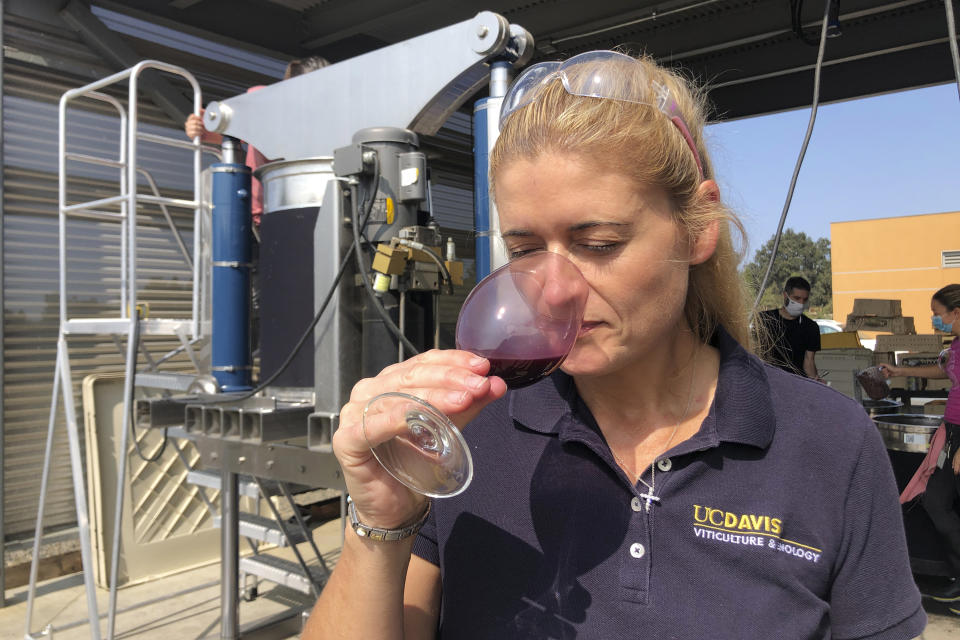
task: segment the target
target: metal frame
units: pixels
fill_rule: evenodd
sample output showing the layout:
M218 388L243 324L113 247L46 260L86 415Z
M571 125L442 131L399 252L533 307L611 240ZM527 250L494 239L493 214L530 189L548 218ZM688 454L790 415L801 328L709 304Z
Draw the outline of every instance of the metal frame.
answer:
M200 88L193 76L184 68L147 59L126 70L63 94L59 108L59 206L60 328L57 345L57 354L28 593L25 638L30 639L44 511L56 424L58 396L62 395L69 447L91 637L97 640L101 637L94 581L87 501L67 341L67 335L78 334L128 335L121 442L117 473L117 493L111 567L107 638L114 638L120 540L132 398L140 335L175 335L182 339L188 327L193 341L201 338L200 307L200 234L195 232L192 260L165 206L194 209L194 230L200 230L201 202L201 145L198 138L191 142L138 132L138 79L144 70L153 69L185 78L193 88L193 111L199 114L202 104ZM68 317L67 288L67 216L74 216L121 222L121 307L116 318L72 319ZM139 203L159 204L193 273L192 313L190 320L140 319L137 309L137 230L136 215ZM120 146L117 160L67 152L66 121L68 104L79 98L98 100L114 106L120 119ZM191 149L194 157L194 198L190 200L160 197L151 175L137 166L137 140ZM118 168L121 193L117 196L67 205L67 160ZM129 80L127 112L119 100L97 90ZM137 174L145 175L154 195L138 194ZM120 204L120 214L99 209L112 204Z

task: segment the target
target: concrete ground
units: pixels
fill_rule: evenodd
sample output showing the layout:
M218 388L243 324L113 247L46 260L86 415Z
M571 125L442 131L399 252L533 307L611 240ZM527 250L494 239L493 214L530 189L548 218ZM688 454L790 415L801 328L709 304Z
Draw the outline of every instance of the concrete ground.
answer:
M220 564L214 564L121 589L118 593L118 610L116 620L117 638L136 640L195 640L219 638L220 608ZM313 598L287 588L261 582L257 599L240 602L240 623L244 640L281 640L297 638L301 629L300 611L309 610ZM32 631L38 632L51 625L55 640L90 639L85 592L81 573L41 583L35 598ZM0 609L0 640L22 639L25 631L27 587L7 590L5 608ZM930 622L921 639L926 640L960 640L960 617L950 613L947 605L924 599ZM332 567L338 558L340 541L340 521L334 520L315 529L314 537L328 565ZM98 590L98 605L101 616L101 634L106 627L105 613L108 602L108 591ZM288 550L274 550L272 554L292 557ZM254 631L244 631L251 625L259 626L268 622L274 622Z
M221 613L220 596L220 564L216 563L120 589L117 595L116 638L135 640L219 639ZM267 582L259 582L257 599L239 602L240 627L244 640L282 640L298 637L302 626L300 611L309 611L314 599L297 591ZM49 624L56 640L77 640L90 638L86 596L82 574L74 574L40 583L34 601L32 632L38 639ZM23 639L25 631L28 587L24 586L6 591L6 607L0 610L0 640ZM341 541L340 520L334 520L315 528L314 537L327 565L332 568L338 558ZM110 592L98 588L97 595L102 637L106 637L106 614ZM268 554L295 559L288 549L273 549ZM300 545L309 564L317 563L308 545ZM252 626L263 627L251 632L246 630Z

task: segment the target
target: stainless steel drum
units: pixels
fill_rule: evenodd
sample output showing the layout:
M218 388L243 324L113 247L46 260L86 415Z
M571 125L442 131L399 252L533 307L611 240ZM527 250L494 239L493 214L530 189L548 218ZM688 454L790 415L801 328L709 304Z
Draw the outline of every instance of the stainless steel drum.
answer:
M932 437L937 428L942 421L942 417L922 414L886 414L873 416L873 419L883 438L887 450L911 453L925 453L929 448Z
M898 413L902 409L903 405L901 401L886 399L877 400L863 399L862 403L868 414L872 417L878 415Z
M335 177L332 157L316 157L289 161L283 160L271 162L258 168L254 174L263 184L263 211L268 214L272 212L305 207L318 207L322 204L327 184Z

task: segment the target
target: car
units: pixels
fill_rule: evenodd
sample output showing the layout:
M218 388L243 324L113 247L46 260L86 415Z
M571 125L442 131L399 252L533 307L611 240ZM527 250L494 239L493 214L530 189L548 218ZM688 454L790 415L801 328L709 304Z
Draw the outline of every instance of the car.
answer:
M818 325L820 334L824 334L842 332L843 328L841 324L831 319L826 319L820 318L814 320Z

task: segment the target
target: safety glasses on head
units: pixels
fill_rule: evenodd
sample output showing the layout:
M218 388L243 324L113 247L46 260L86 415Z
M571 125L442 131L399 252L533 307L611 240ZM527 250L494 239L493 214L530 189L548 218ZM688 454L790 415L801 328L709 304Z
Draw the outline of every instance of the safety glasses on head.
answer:
M624 65L636 65L627 68L636 72L642 63L627 55L612 51L601 50L582 53L563 62L553 61L538 63L528 68L513 82L503 99L499 120L501 129L510 115L536 101L543 88L558 77L566 92L574 96L615 100L653 106L666 115L679 131L693 154L701 177L704 173L700 155L687 126L681 115L679 106L670 93L669 88L653 80L648 81L652 96L647 88L625 80Z

